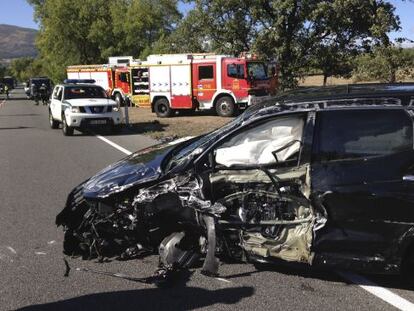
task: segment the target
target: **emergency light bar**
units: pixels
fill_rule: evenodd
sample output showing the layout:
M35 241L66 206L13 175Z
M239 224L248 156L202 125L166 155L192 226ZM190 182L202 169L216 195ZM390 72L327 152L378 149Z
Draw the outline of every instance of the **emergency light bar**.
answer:
M66 84L93 84L97 82L93 79L65 79L63 82Z

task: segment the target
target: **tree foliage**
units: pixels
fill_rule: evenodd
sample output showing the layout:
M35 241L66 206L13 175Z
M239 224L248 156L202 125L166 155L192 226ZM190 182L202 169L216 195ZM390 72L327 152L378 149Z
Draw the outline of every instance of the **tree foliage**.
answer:
M118 55L132 55L136 57L147 54L151 51L152 47L161 36L170 34L181 16L177 8L177 0L163 0L157 1L143 0L29 0L35 9L35 15L40 23L40 31L37 40L37 45L43 63L47 65L49 75L55 80L62 80L65 75L65 69L67 65L76 64L89 64L106 62L107 56Z
M70 64L86 64L104 62L108 56L119 55L131 55L142 58L151 53L212 52L237 55L247 51L279 61L282 88L290 88L297 85L298 78L311 69L322 71L326 78L333 75L350 75L352 68L351 59L375 46L386 46L390 44L387 33L399 29L399 19L392 4L385 0L182 0L110 0L27 0L34 6L37 18L41 25L40 34L37 43L42 59L54 79L61 79L64 74L64 68ZM183 17L178 8L180 1L191 4L192 9Z
M194 46L200 46L200 39L210 47L212 51L233 54L237 54L243 51L253 51L260 55L270 58L277 58L280 65L282 88L293 87L297 84L297 78L312 68L320 69L326 77L333 75L349 75L351 71L350 59L375 44L389 44L387 32L399 29L399 20L394 12L394 8L389 2L381 0L248 0L244 1L230 0L195 0L190 2L194 4L195 8L182 23L178 29L184 34L192 33L183 44L174 44L181 47Z
M24 58L19 58L12 61L8 69L9 73L19 81L27 81L31 77L37 76L41 76L45 75L45 71L42 64L40 60L28 57L22 57Z
M403 49L400 47L389 45L391 46L381 46L375 47L372 53L365 53L356 58L353 74L355 81L376 81L393 83L408 78L413 78L414 76L413 68L414 64L414 49Z

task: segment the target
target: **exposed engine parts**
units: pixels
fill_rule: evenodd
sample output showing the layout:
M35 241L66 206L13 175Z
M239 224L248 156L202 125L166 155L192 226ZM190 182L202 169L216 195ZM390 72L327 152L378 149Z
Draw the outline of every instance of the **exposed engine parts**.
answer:
M209 276L218 276L219 258L245 261L252 256L260 256L264 258L277 257L292 260L297 257L302 261L309 261L309 249L312 236L312 213L308 201L294 185L281 187L265 175L260 176L267 179L265 184L256 182L255 175L251 175L249 182L238 183L237 176L233 176L233 185L228 189L222 188L216 194L214 201L206 199L203 190L203 180L193 175L166 180L150 187L138 190L136 194L120 195L96 201L85 199L82 195L82 185L78 187L69 195L66 207L56 218L57 225L64 225L65 233L64 252L68 255L81 255L85 259L98 258L101 262L107 258L122 260L141 258L150 254L158 253L160 257L160 265L153 277L154 282L162 283L179 270L191 268L200 258L204 258L202 273ZM208 180L211 187L221 186L217 175Z

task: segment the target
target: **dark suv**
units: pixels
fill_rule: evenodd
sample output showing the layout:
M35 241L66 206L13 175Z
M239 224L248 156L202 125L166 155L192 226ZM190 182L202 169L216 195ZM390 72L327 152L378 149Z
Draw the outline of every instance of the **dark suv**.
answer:
M316 89L308 89L291 92L254 106L225 126L210 133L175 145L162 144L139 151L103 170L74 189L69 195L66 206L56 219L57 225L63 225L65 230L64 253L69 254L81 254L89 258L118 256L123 259L139 257L152 252L160 252L161 269L156 274L165 277L170 271L189 266L200 256L205 257L202 272L215 276L218 271L218 258L230 258L243 261L273 262L281 260L344 268L379 273L414 272L414 151L413 132L414 110L414 84L376 84Z

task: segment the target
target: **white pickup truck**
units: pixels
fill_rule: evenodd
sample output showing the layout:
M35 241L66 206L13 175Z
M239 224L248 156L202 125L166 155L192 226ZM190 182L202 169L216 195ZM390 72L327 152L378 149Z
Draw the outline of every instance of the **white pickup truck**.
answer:
M110 127L112 131L116 132L120 129L122 118L117 103L109 98L105 91L102 87L92 84L67 83L56 85L52 93L49 108L49 121L52 129L58 128L60 123L62 124L62 131L65 136L69 136L73 135L74 129L83 129L93 127L101 127L103 126Z

